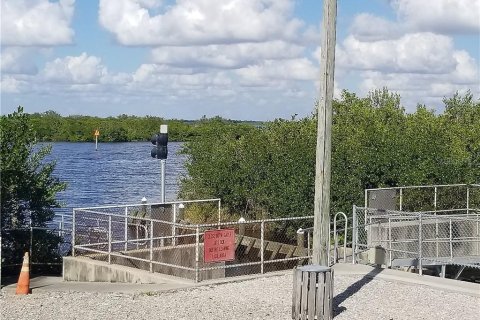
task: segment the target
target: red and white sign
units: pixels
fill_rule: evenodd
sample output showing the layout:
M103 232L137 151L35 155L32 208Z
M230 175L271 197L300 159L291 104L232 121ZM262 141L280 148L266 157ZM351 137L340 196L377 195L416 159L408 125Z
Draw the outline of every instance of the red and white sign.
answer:
M205 231L204 236L204 263L227 261L235 260L235 229L222 229L220 230L215 230Z

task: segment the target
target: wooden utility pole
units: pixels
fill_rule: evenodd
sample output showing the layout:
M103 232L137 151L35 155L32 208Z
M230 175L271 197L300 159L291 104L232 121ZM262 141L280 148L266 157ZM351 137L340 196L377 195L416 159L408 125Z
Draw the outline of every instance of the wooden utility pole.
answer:
M314 217L313 250L313 264L317 264L328 266L329 232L330 214L330 192L331 170L331 137L332 115L332 105L334 86L334 75L336 32L337 0L324 0L320 71L320 89L318 109L318 124L316 158L315 192L314 201Z

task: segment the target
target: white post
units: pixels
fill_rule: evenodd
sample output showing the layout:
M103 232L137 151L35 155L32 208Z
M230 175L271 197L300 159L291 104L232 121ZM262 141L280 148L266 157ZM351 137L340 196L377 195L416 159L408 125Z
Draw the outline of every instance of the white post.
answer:
M124 238L125 242L124 247L125 253L128 249L128 208L126 205L125 209L125 213L124 230Z
M449 222L449 239L450 245L449 243L450 251L450 258L453 259L453 242L452 225L452 220L450 217Z
M164 203L165 201L165 171L166 159L161 159L161 203ZM168 132L168 125L160 125L160 133L163 134L167 134Z
M419 231L418 240L419 241L418 244L419 248L418 249L419 254L418 263L418 267L419 275L422 275L423 273L422 253L422 230L422 213L420 213L419 216L419 226L418 233Z
M218 229L220 229L221 217L221 201L219 198L218 203Z
M314 202L314 214L313 259L314 264L328 265L329 232L330 200L331 160L331 137L332 115L332 107L334 84L334 75L336 28L337 0L324 0L323 13L323 21L321 63L320 62L321 74L320 97L318 105L318 127L317 136L316 159L315 191Z
M198 283L199 281L199 253L200 231L198 225L196 228L196 233L195 252L195 282Z
M438 235L439 231L438 224L438 220L439 219L435 218L435 229L436 247L436 257L438 257L439 248ZM438 190L436 185L434 188L434 214L436 218L437 212L437 204Z
M402 211L403 207L403 188L400 188L400 194L399 207L399 211Z
M150 244L149 261L149 268L151 273L153 273L153 262L152 264L153 258L153 229L154 227L153 220L150 220Z
M388 220L388 230L389 248L389 258L388 267L391 268L392 266L392 241L391 224L391 217L389 217Z
M72 218L72 232L71 236L72 248L72 257L76 256L75 255L75 221L76 213L75 209L73 209Z
M352 264L356 264L356 248L357 244L358 228L358 224L356 211L356 207L357 206L353 205L352 214L353 221L352 222Z
M176 245L176 226L177 214L176 209L177 207L175 203L171 206L173 206L173 210L172 225L172 245Z
M112 229L112 216L110 215L107 217L109 218L108 221L108 264L111 264L111 260L112 240L112 233L111 235Z
M245 235L245 224L246 220L242 217L240 217L239 221L238 219L239 229L239 235Z
M161 162L161 203L164 203L165 201L165 168L166 160L162 159Z
M262 219L261 226L261 246L260 250L261 260L261 274L265 273L264 272L264 222Z
M467 216L470 212L469 208L470 209L469 201L470 202L469 198L470 196L470 190L468 185L467 184L466 198L466 202Z

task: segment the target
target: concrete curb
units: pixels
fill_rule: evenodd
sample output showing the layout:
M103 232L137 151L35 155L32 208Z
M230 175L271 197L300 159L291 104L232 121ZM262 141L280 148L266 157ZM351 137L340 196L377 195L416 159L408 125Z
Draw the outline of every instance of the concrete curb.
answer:
M366 265L354 264L335 264L334 269L336 274L345 275L363 275L368 278L382 279L384 280L401 282L414 285L420 285L434 289L470 295L476 297L480 297L480 284L456 280L425 275L421 276L417 274L397 270L376 268Z
M257 274L203 281L198 283L181 278L165 275L157 274L153 275L158 279L160 283L139 284L129 283L89 282L63 281L61 277L39 277L31 279L31 286L33 293L37 292L68 291L136 294L157 293L182 290L208 286L214 286L231 283L240 282L263 278L283 276L292 274L292 270L279 271L263 274ZM367 265L337 264L332 267L335 271L335 275L349 275L362 276L373 279L379 279L387 281L398 282L414 286L420 285L435 290L447 291L476 297L480 297L480 284L466 282L455 280L415 274L396 270L375 268ZM15 291L16 283L3 288L2 291L8 294L13 294Z

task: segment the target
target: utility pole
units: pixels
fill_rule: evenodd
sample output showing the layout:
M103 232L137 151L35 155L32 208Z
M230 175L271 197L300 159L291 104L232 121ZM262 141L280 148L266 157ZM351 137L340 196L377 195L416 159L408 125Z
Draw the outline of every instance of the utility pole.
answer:
M336 33L337 0L324 0L322 37L320 71L320 88L318 110L317 116L318 120L315 185L314 208L313 258L313 264L317 264L328 266L329 234L330 214L330 192L331 170L331 138L332 116L332 105L334 85L334 76Z

